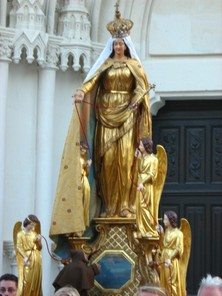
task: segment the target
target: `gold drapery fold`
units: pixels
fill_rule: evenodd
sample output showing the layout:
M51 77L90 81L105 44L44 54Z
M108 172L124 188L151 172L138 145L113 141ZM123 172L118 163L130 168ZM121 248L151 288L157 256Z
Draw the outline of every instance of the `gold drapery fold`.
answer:
M51 239L55 235L57 235L78 232L84 232L85 228L82 199L81 169L80 160L80 143L79 124L79 120L75 109L74 108L67 136L61 161L60 170L58 179L56 195L54 203L53 211L51 220L50 235Z
M161 262L166 262L167 258L171 259L171 263L169 267L166 267L164 263L160 265L160 279L161 285L167 289L169 295L176 296L182 296L182 289L181 282L182 282L180 269L179 265L179 261L184 250L183 238L183 234L177 227L172 230L166 229L163 240L162 245L162 251Z

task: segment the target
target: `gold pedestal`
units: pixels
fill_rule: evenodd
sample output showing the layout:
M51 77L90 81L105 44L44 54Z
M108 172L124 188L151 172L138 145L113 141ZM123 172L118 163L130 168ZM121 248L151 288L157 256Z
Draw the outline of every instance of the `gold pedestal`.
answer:
M89 237L83 237L69 236L69 243L72 249L75 250L82 250L84 245L89 251L87 252L90 253L91 249L89 248L87 244L90 239Z
M71 239L72 248L80 248L91 254L90 261L92 263L99 263L101 266L100 275L95 277L95 285L89 292L89 296L96 296L105 295L109 296L124 295L137 295L138 287L141 285L152 283L159 284L159 277L156 271L152 266L152 253L158 242L158 238L136 238L135 234L136 230L136 220L129 218L95 218L96 230L99 233L97 239L90 245L85 241L81 243L80 241L75 238Z

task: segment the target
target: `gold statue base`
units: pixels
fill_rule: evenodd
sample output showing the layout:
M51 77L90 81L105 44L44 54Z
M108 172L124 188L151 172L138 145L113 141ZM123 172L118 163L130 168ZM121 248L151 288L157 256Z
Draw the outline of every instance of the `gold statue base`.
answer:
M125 295L137 295L138 287L141 285L152 283L159 284L159 276L155 269L152 266L152 257L159 242L159 237L140 238L136 238L136 219L130 218L94 218L95 228L98 233L97 239L91 244L87 244L86 238L81 238L84 240L73 238L69 238L73 249L81 249L90 254L90 263L99 263L101 266L100 274L95 277L95 285L89 292L89 296L97 296L102 295L113 296L118 294Z

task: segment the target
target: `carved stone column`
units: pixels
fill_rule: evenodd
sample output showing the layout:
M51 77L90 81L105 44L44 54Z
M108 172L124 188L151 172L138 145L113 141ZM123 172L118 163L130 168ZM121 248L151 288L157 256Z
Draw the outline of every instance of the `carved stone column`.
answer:
M53 124L54 104L55 82L58 58L59 50L57 46L54 42L54 40L50 40L48 44L46 60L44 64L39 70L38 98L37 135L37 149L36 172L36 213L41 222L42 229L46 234L48 231L48 225L50 225L51 214L50 210L52 202L52 185L53 153ZM48 254L45 246L42 251L42 258L44 274L43 281L43 286L49 288L51 263L51 259ZM50 290L44 292L48 295L50 294Z
M17 263L15 253L14 247L14 243L10 241L5 241L4 244L4 252L7 256L9 259L11 271L11 273L16 275L18 274L17 267Z
M47 23L46 30L48 34L54 34L54 24L55 16L56 2L58 1L54 0L48 0L47 3L47 7L48 5L46 14L47 16Z
M8 76L9 64L11 61L12 42L8 34L4 30L0 30L0 88L0 137L1 141L0 150L0 225L4 225L3 220L4 199L5 191L4 193L5 187L5 136L6 104L7 96L8 80ZM2 273L3 247L3 227L0 227L0 274Z
M6 20L7 4L7 0L1 0L0 3L0 26L5 27L6 25Z

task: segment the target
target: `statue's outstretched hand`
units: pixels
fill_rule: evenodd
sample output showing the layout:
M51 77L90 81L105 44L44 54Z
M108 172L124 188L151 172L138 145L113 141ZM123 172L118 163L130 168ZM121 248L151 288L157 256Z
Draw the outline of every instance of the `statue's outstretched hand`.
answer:
M83 101L84 97L84 92L81 90L77 90L75 94L74 95L74 103L81 103Z

